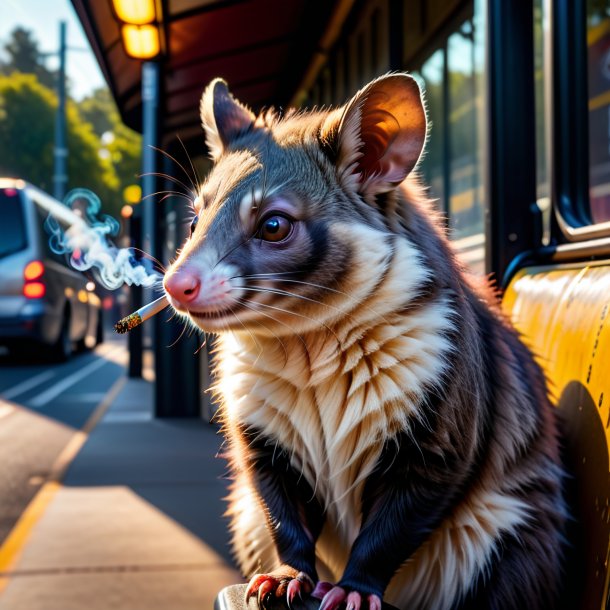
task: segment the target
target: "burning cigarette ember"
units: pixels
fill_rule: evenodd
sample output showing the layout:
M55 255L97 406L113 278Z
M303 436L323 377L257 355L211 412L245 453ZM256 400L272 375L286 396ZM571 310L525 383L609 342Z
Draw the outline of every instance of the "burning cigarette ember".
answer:
M164 295L127 316L123 318L114 325L115 331L120 334L124 334L143 323L146 320L152 317L167 307L169 303L166 296Z

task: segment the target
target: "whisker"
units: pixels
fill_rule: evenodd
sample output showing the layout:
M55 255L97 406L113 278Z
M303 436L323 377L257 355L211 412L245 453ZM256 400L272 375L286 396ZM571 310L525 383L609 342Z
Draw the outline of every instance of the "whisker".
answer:
M194 353L194 355L197 355L203 348L203 347L207 345L207 335L204 331L204 340ZM192 334L188 336L192 336Z
M184 334L188 326L188 324L186 321L185 323L182 330L177 339L168 346L166 346L168 349L173 347L173 346L177 344Z
M244 240L236 245L235 247L231 249L227 252L217 261L212 269L212 271L228 256L240 247L246 244L253 236L249 236ZM235 278L231 278L229 279L233 279Z
M265 288L242 286L237 289L247 290L255 292L264 293L275 294L280 296L293 297L330 308L334 309L341 313L346 313L340 309L334 306L324 303L321 301L304 296L277 288Z
M254 304L262 306L291 315L293 315L316 323L324 327L328 332L334 336L337 342L337 351L341 351L340 350L341 341L337 335L329 326L324 323L309 316L281 308L257 301L250 304Z
M266 287L262 288L254 287L242 286L237 289L247 290L255 292L266 293L295 298L311 302L334 310L343 316L353 319L357 321L355 317L351 312L309 297L277 288L270 288ZM385 318L373 310L368 308L372 313L389 323ZM358 303L355 309L361 304Z
M308 348L304 340L300 334L294 332L294 329L287 324L276 318L271 315L259 310L255 307L256 303L249 302L245 300L237 298L236 300L240 303L256 313L264 316L270 319L274 322L280 324L284 326L290 330L292 335L296 336L302 343L306 353L308 354L309 352ZM265 328L269 328L266 325ZM277 335L275 335L278 339Z
M147 257L151 260L158 265L160 270L165 273L166 269L164 265L158 259L147 252L141 249L134 246L130 246L125 249L134 250L138 252L139 252L146 257Z
M260 279L265 279L269 276L292 275L294 275L299 272L289 271L287 272L281 272L273 273L259 274L243 275L239 275L233 276L227 279L257 279L262 278ZM273 277L269 278L273 280Z
M188 173L181 163L174 157L166 151L163 150L153 145L149 145L150 147L164 155L179 166L185 174L191 183L195 191L198 191L197 187L194 183L192 177Z
M194 175L197 186L196 188L197 192L200 190L201 184L201 180L199 175L194 165L186 147L183 142L179 134L177 134L177 138L181 145L184 151L189 162Z
M281 338L271 330L268 326L263 324L259 321L256 323L264 327L270 332L271 332L281 345L284 352L285 361L284 368L287 364L289 359L287 350L285 345ZM241 299L237 299L237 301L248 309L255 312L263 315L271 319L276 322L280 322L279 321L268 315L262 312L256 310L256 308L252 307L252 304L245 300ZM240 323L246 328L241 320L240 319ZM255 362L255 364L258 360L258 356ZM235 313L233 315L237 317Z
M275 278L272 276L277 275L295 274L293 272L285 272L287 273L270 274L256 274L245 276L237 276L231 279L258 280L271 280L276 279L281 282L286 282L308 286L321 289L346 297L348 300L356 302L356 306L354 309L361 306L378 317L383 321L387 323L391 323L386 316L380 313L373 308L366 304L358 301L351 295L345 292L326 286L300 280L291 279ZM346 315L351 315L351 312L342 312Z
M141 197L141 202L149 198L154 196L163 194L167 196L175 196L184 198L192 202L192 199L187 196L186 194L178 191L163 190L152 193Z
M164 178L175 183L184 188L187 192L192 194L192 189L183 182L176 178L168 174L161 172L149 172L143 173L138 175L139 178L146 176L155 176Z
M259 349L259 352L252 366L253 369L256 365L256 364L262 355L264 351L264 349L261 345L256 339L254 335L251 330L247 328L243 322L239 317L234 311L232 307L228 307L234 318L239 322L246 332L248 332L250 336ZM287 359L287 352L286 357Z

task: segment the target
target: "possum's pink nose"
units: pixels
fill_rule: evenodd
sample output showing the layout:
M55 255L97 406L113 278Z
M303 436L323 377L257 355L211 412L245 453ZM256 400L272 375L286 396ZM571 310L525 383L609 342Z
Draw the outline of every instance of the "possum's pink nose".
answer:
M164 279L164 285L166 290L170 295L174 299L179 303L186 305L196 299L200 291L201 285L201 281L196 273L186 269L182 269L173 273Z

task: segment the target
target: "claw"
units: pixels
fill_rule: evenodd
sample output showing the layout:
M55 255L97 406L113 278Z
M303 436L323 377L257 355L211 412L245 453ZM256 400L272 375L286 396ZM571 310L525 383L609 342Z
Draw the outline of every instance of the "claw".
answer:
M262 584L269 579L269 576L264 574L258 574L252 578L247 589L246 594L246 599L255 594L259 589Z
M286 595L287 593L287 602L290 607L291 605L297 595L302 599L301 592L301 583L298 579L293 579L288 585Z
M266 607L271 595L274 588L274 584L272 580L266 579L260 586L258 590L258 601L259 607Z
M336 610L346 598L346 591L342 588L337 586L333 586L326 594L322 600L319 610Z
M275 596L279 598L280 597L282 597L286 594L288 585L291 581L290 579L283 579L281 580L280 580L275 591Z
M369 610L381 610L382 606L382 602L380 597L376 595L370 594L367 598L369 606Z
M346 601L346 610L360 610L362 602L361 595L357 591L353 591L348 594Z

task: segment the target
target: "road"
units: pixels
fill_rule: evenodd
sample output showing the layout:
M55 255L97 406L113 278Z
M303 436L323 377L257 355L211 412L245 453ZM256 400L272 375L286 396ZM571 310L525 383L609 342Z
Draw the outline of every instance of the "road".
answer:
M124 373L127 356L125 341L113 338L92 351L74 355L69 361L61 364L49 364L29 356L18 361L10 355L0 355L0 545L2 543L31 499L46 480L55 461L74 436L84 425L116 380Z

